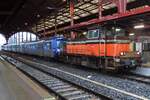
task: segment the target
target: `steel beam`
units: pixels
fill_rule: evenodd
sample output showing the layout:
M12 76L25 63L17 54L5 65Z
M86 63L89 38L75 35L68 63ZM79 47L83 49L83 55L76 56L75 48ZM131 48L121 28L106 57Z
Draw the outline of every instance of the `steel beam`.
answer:
M45 18L43 19L44 27L44 37L45 39L46 29Z
M18 43L20 46L20 31L18 34Z
M28 32L26 32L26 42L28 42Z
M70 0L70 12L71 22L71 26L74 26L74 8L75 10L74 4L74 0ZM73 32L71 32L71 39L74 39L75 37L75 33Z
M125 13L127 4L127 0L117 0L116 3L118 9L118 13Z
M16 41L16 45L18 41L17 38L17 34L15 32Z
M37 34L38 36L37 29L37 22L35 26L36 30L36 42L37 40Z
M55 15L55 23L54 21L55 25L55 36L57 33L57 12Z
M24 41L23 33L22 31L22 43L24 42L23 39Z
M102 13L103 9L102 4L102 0L98 0L98 4L99 14L99 19L103 18L102 17Z
M101 18L102 19L95 18L97 19L94 19L84 22L79 23L72 26L69 26L58 29L57 31L71 30L72 29L84 27L94 24L97 24L105 22L110 20L114 20L121 19L127 17L133 16L141 14L148 13L150 12L150 6L145 6L147 7L138 8L133 10L127 11L124 13L119 13L111 15L106 16ZM49 33L50 34L56 32L53 30L47 33Z
M70 12L71 22L71 26L75 25L74 24L74 18L73 20L74 16L74 1L72 0L70 0Z

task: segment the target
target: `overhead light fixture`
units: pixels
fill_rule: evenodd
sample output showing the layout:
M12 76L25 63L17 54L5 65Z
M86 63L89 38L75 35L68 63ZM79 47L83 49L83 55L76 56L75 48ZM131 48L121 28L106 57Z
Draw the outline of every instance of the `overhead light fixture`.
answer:
M115 32L118 32L122 30L119 28L114 29L117 31Z
M45 22L47 24L50 22Z
M132 36L136 35L133 33L128 34L131 36Z
M48 10L53 10L57 8L51 7L47 7Z
M134 26L134 29L139 29L144 28L144 27L143 23L142 25L138 25Z
M28 23L27 22L24 23L27 27Z
M41 17L40 14L37 14L37 18L40 18Z

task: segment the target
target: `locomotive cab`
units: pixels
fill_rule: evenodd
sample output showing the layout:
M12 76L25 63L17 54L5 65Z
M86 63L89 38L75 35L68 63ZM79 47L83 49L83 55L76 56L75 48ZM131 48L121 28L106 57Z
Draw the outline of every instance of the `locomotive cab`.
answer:
M111 57L115 58L113 60L115 61L112 61L115 68L119 70L121 69L125 70L123 69L134 69L138 66L140 66L141 62L141 56L140 52L136 51L133 50L131 46L132 43L130 39L129 38L127 30L126 32L125 29L118 27L113 27L110 29L111 28L107 29L106 35L106 39L107 37L106 41L110 39L112 36L115 44L114 47L114 55Z
M65 39L63 36L55 36L57 37L53 37L51 40L51 45L52 51L55 56L56 57L57 57L62 53L64 49Z

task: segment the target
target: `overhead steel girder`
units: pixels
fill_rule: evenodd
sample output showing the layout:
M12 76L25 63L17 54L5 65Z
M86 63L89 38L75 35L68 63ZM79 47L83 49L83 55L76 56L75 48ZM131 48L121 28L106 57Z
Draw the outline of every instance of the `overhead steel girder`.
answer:
M124 13L126 11L127 1L128 0L105 0L108 1L114 3L115 3L118 9L119 14L120 13ZM106 1L104 0L102 0L102 2Z
M63 13L68 13L69 14L69 8L63 10L58 12L58 17L61 16L66 17L64 18L69 18L70 20L70 15L63 15L65 14ZM84 12L88 12L89 14L93 14L91 12L80 8L78 7L83 5L81 4L82 5L78 5L73 9L78 9L84 11ZM80 18L83 16L79 16L83 14L84 13L78 14L77 15L74 11L74 18L76 16ZM86 1L85 3L89 3L90 4L95 5L95 3L92 3L92 0L88 0L90 1ZM64 22L64 23L66 22L62 20L64 19L58 19L58 23L60 20L60 22Z
M74 24L74 18L73 20L74 16L74 9L75 5L74 7L74 1L72 0L70 0L70 4L69 8L70 10L70 14L71 18L70 16L71 20L71 26L75 25Z
M101 23L106 21L119 19L131 16L142 14L150 12L150 6L147 7L139 8L138 8L134 10L130 11L126 11L125 13L118 13L110 16L110 15L103 17L100 19L95 19L85 22L80 23L73 26L74 27L69 27L66 29L70 29L84 27L89 25Z
M145 6L147 7L139 8L129 11L124 12L126 13L118 13L113 15L109 15L101 18L102 19L98 19L98 18L90 20L86 22L82 22L80 23L72 25L74 26L69 26L62 28L61 28L57 30L58 32L61 31L74 29L88 26L94 24L98 24L111 20L115 20L123 18L137 15L141 14L148 13L150 12L150 6ZM49 34L54 33L54 30L51 30L53 31L48 32Z
M94 0L90 0L90 1L86 1L84 2L92 4L90 2L92 2L93 5L100 7L98 8L99 10L99 18L105 19L103 18L105 17L103 17L101 12L104 10L103 7L103 6L113 3L114 5L115 3L118 9L118 12L121 14L126 12L126 10L127 0L98 0L101 2L96 4L98 5L93 4L93 2L92 1ZM66 13L70 12L68 10L70 9L67 8L63 10L61 10L58 12L62 14L61 16L63 16L69 18L70 18L71 14L70 13L70 17L69 15L64 15L65 11ZM77 8L75 9L79 9L77 7L82 6L82 4L77 5L79 4L75 5L72 6L76 7L73 9ZM77 16L80 17L82 16L79 16L80 14L79 15L75 13L75 10L73 15L75 15L73 17ZM70 5L71 7L71 2ZM57 15L60 16L59 14ZM61 18L60 21L62 20ZM87 22L82 22L85 23ZM81 8L80 10L82 10ZM94 18L93 20L95 20ZM89 20L88 22L90 22ZM60 12L61 11L63 12ZM107 19L107 16L106 17ZM109 21L109 18L108 19Z

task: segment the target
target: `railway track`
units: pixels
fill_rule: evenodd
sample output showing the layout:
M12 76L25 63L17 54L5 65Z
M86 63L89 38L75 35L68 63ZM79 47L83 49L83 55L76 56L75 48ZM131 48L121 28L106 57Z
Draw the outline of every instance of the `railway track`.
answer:
M72 74L68 72L63 71L56 68L53 68L57 65L53 66L49 66L36 62L25 59L21 57L16 57L18 60L32 66L33 67L42 70L44 72L49 73L55 75L60 78L65 77L69 83L71 80L71 83L76 84L78 86L79 86L82 84L80 83L81 81L83 85L82 86L82 87L91 91L97 94L102 95L105 97L106 97L117 100L126 100L127 98L133 100L149 100L149 97L147 97L143 95L144 96L140 95L142 96L136 94L135 92L135 94L131 92L126 91L106 84L97 82L81 76ZM67 79L68 78L70 77L72 79ZM80 81L79 83L79 79Z
M150 77L144 76L139 75L130 73L131 74L124 75L122 76L123 78L135 81L142 83L144 83L150 85Z
M52 75L47 74L42 71L39 70L25 64L19 61L12 58L7 58L7 61L14 65L19 69L29 76L31 77L38 82L48 89L56 94L59 98L59 99L70 100L109 100L111 99L107 97L100 95L102 96L93 93L88 90L78 87L80 86L75 86L75 85L65 81L66 80L63 80Z

